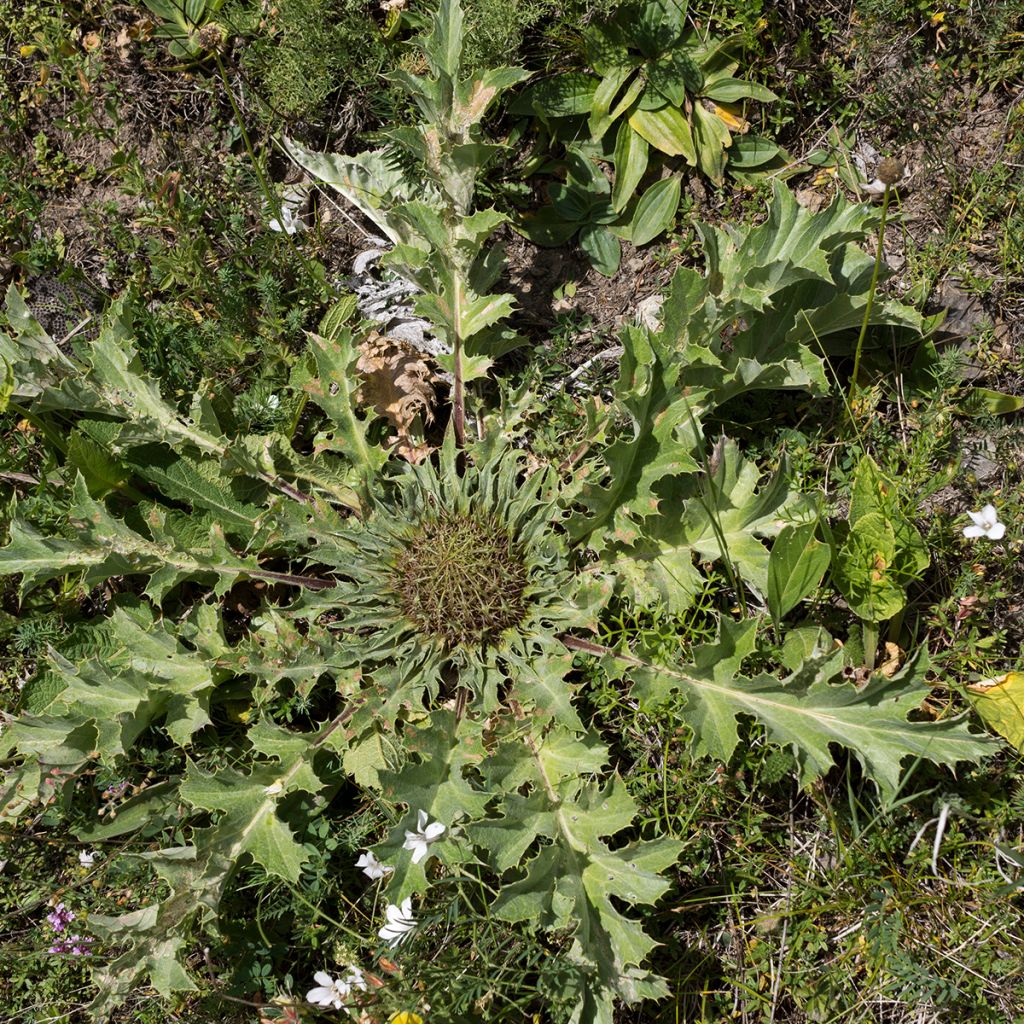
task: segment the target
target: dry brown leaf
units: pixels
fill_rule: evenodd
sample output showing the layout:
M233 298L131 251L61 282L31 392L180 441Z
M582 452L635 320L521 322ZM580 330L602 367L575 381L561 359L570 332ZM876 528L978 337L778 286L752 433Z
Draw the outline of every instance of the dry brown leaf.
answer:
M887 641L884 646L885 648L885 655L884 659L877 669L885 678L892 678L900 667L903 660L903 651L894 643Z
M360 356L356 367L363 380L357 396L360 403L388 420L395 432L389 439L399 456L412 463L422 462L429 454L432 448L412 432L419 419L428 425L433 419L433 408L436 398L434 386L438 378L422 353L404 341L372 332L359 344Z

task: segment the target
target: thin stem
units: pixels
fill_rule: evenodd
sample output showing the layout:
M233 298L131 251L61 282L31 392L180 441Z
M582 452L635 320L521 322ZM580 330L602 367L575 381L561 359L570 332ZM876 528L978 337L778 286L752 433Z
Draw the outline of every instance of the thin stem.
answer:
M872 313L882 259L887 215L891 193L891 186L886 184L883 199L881 218L879 229L875 262L873 271L863 319L855 350L855 358L850 386L849 403L852 418L852 408L855 395L857 391L859 371L863 346Z

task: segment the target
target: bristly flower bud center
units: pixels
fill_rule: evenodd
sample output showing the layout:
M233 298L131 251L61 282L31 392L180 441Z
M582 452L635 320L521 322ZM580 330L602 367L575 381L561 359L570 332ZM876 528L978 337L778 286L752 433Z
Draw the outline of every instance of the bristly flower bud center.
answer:
M422 634L436 639L449 648L460 646L476 647L493 641L504 631L521 623L525 615L527 573L522 551L499 520L481 513L440 516L421 525L404 551L397 557L392 581L403 612Z
M877 178L884 184L889 186L897 184L903 179L904 171L904 164L896 158L887 158L878 165L876 173Z

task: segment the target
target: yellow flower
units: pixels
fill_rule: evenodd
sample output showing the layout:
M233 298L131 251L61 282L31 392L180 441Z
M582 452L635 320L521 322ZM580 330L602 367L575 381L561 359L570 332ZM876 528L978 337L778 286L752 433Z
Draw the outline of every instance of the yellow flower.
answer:
M390 1019L389 1024L424 1024L423 1018L411 1011L401 1011L394 1014Z

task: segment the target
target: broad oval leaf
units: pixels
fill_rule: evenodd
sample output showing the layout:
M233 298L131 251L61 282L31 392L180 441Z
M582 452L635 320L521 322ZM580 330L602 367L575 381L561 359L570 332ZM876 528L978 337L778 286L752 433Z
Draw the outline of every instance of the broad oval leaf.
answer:
M615 177L612 193L612 202L614 210L618 212L625 208L643 177L648 165L649 153L649 145L645 139L633 130L629 123L624 121L620 123L617 135L614 155Z
M535 244L545 247L556 247L565 243L575 233L579 226L577 222L568 221L559 215L553 207L544 207L536 211L526 214L515 226L518 231Z
M581 249L585 252L592 265L598 272L607 277L614 275L618 268L621 256L621 248L619 240L604 227L599 225L587 225L581 230L579 240Z
M629 118L629 125L649 143L657 149L669 156L683 156L690 165L697 164L697 155L690 126L683 115L676 109L668 107L655 111L637 110Z
M755 169L769 163L783 152L780 147L770 140L759 135L744 135L734 139L729 151L729 169L739 171Z
M631 225L631 241L636 247L646 244L673 225L680 198L681 180L677 175L655 183L647 189L639 201Z
M648 79L652 88L676 107L683 107L687 94L696 95L700 93L704 84L704 77L699 67L687 53L677 50L665 55L648 65Z
M509 106L510 113L517 115L536 115L542 117L563 117L584 115L590 112L599 80L593 76L580 72L569 72L536 83L523 91Z
M828 546L816 539L817 522L784 527L774 542L769 559L767 597L769 609L776 624L802 600L815 590L829 565L830 555Z
M768 102L778 99L777 95L765 87L755 83L747 82L728 77L708 79L704 86L702 95L718 103L732 103L747 99L751 99L764 102Z

